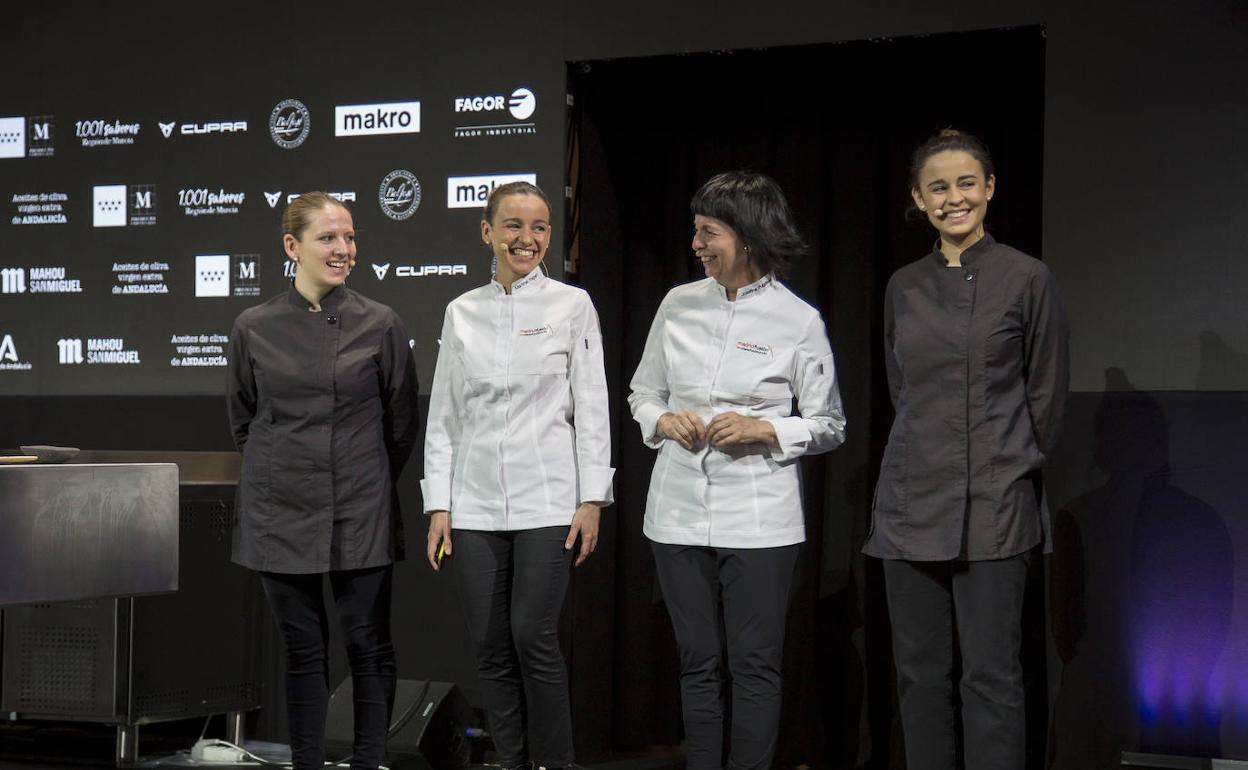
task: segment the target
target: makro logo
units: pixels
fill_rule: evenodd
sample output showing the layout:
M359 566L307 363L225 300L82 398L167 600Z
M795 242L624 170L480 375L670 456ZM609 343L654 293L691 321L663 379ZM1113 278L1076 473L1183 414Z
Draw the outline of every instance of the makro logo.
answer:
M0 371L24 371L32 369L32 365L27 361L23 361L19 356L15 342L11 334L5 333L0 339Z
M459 137L510 135L523 134L536 134L536 125L528 121L536 111L536 97L533 91L525 86L514 90L508 98L501 95L459 97L454 99L455 113L469 115L497 113L505 110L516 121L527 121L519 123L512 122L502 123L488 119L454 127L454 136Z
M447 208L483 208L492 190L500 185L515 182L527 182L536 186L536 173L521 173L517 174L500 174L477 176L447 177Z
M82 338L63 338L57 340L58 354L58 362L63 365L76 365L85 363L89 365L103 364L120 365L141 365L139 350L127 347L124 338L86 338L84 356L84 342Z
M416 133L420 132L420 101L354 105L335 106L335 136L359 136Z
M420 205L422 194L418 179L410 171L399 169L391 172L383 179L379 189L379 203L384 214L390 218L399 221L405 220L412 216Z
M83 147L126 145L133 145L142 125L138 123L125 123L118 120L109 121L104 119L75 120L75 137L79 138Z
M293 99L286 99L276 105L270 116L269 126L272 139L280 147L284 149L295 149L304 143L310 131L310 114L308 109L301 101Z
M126 185L98 185L93 187L93 226L98 227L149 226L157 223L156 185Z
M6 117L0 119L0 158L17 158L24 157L26 152L26 121L24 117Z

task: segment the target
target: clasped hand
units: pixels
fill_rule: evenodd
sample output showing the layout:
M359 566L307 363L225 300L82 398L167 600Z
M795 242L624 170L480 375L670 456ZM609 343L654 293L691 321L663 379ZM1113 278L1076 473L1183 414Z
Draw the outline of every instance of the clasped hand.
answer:
M737 445L759 443L774 447L779 445L774 428L769 421L746 416L736 412L726 412L716 415L708 424L704 424L697 414L689 410L682 410L678 412L668 412L660 417L656 426L656 432L660 437L675 441L687 450L693 451L706 444L716 448Z

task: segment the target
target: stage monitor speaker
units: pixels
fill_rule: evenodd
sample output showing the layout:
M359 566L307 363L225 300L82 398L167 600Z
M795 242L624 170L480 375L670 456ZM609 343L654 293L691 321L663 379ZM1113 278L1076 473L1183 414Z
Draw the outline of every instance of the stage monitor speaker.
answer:
M470 758L470 746L466 733L467 728L475 726L476 716L455 683L400 679L397 683L395 701L387 745L386 765L393 770L437 770L468 767ZM352 679L348 676L332 695L329 703L326 730L327 760L336 761L351 754L353 738L353 694Z

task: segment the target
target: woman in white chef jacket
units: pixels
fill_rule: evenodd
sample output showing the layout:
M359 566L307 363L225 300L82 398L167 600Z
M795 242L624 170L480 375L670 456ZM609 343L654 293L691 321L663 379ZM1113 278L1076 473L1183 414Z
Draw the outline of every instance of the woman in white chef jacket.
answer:
M546 196L534 185L518 182L499 186L489 195L480 232L495 257L494 280L451 301L446 310L432 389L424 455L423 499L430 518L426 552L435 571L441 567L439 552L454 553L452 570L476 657L486 716L501 766L559 768L574 763L566 668L558 644L557 625L569 578L569 562L582 563L597 546L600 508L613 502L607 393L597 314L586 291L547 278L540 266L549 243L550 207Z
M693 197L694 232L692 246L707 278L671 289L660 305L631 385L630 406L646 444L660 450L651 477L644 524L678 642L688 770L719 768L770 768L776 746L781 702L781 668L788 595L800 543L806 539L797 458L830 450L843 442L845 425L831 350L819 312L776 280L805 249L782 191L773 179L758 173L729 172L709 179ZM732 685L732 722L728 757L723 756L722 648L726 650Z

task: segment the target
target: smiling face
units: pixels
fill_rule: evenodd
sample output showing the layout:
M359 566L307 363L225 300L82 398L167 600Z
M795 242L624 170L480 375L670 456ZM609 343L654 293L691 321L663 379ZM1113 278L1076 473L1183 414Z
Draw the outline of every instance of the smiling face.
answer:
M531 194L520 193L505 196L499 200L492 221L481 221L481 232L483 241L488 244L496 258L496 281L509 288L514 281L527 275L540 264L549 246L550 230L550 212L548 206L540 197Z
M307 225L297 236L289 233L284 235L283 242L288 257L298 263L295 281L297 289L305 296L322 297L334 288L344 283L356 256L356 239L350 212L344 206L327 204L310 217Z
M739 237L732 227L716 218L695 214L692 246L696 256L701 262L706 276L714 279L730 290L735 290L758 280L761 276L758 267L750 257Z
M940 234L943 241L964 249L980 239L984 232L983 225L988 203L995 189L995 176L985 176L982 164L971 153L961 150L946 150L934 154L927 159L919 173L918 186L910 191L914 202Z

